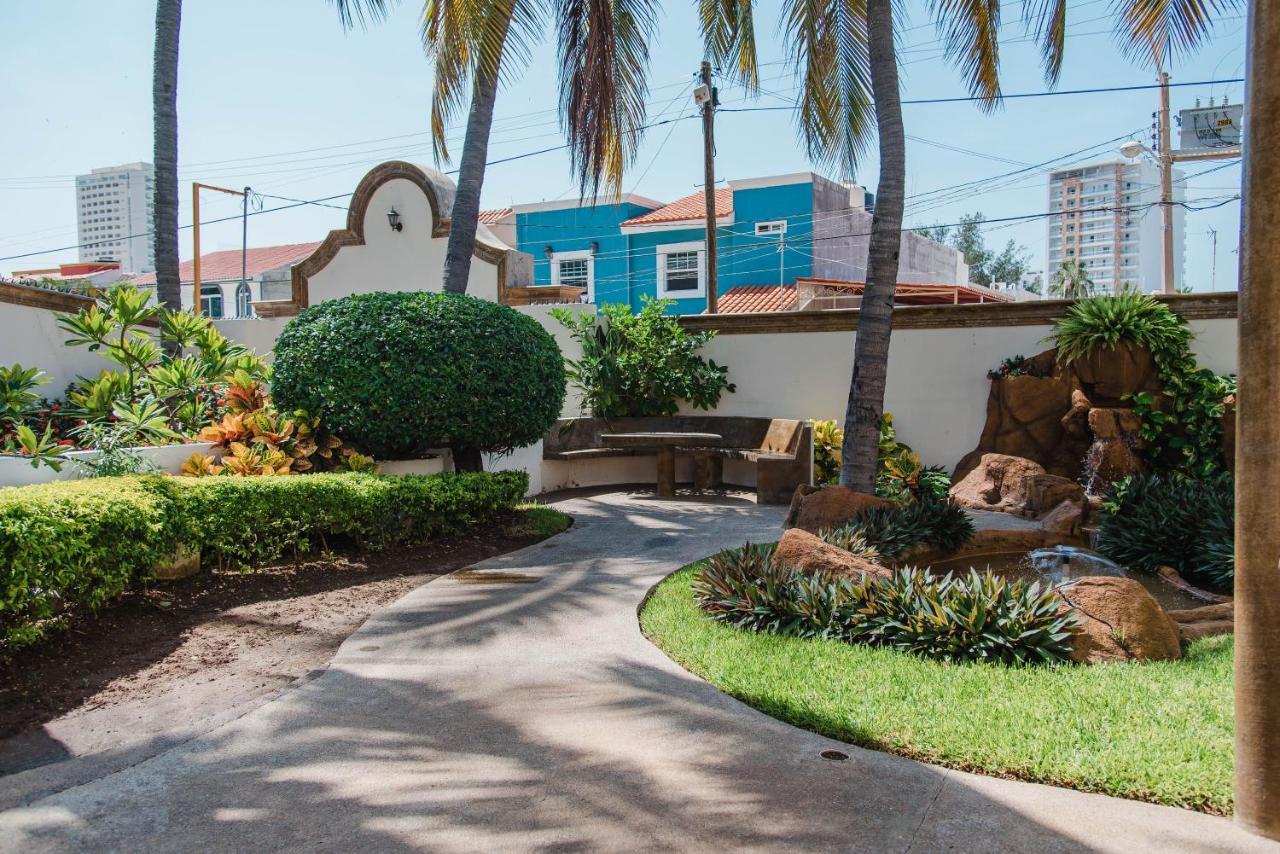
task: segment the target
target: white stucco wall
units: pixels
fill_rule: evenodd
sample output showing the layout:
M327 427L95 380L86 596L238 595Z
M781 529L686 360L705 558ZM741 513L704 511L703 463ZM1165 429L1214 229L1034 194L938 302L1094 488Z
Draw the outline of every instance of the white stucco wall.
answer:
M0 363L7 367L19 362L25 367L39 367L51 380L39 389L39 394L52 398L61 397L67 385L79 376L94 377L105 368L116 367L85 347L67 347L64 342L70 336L56 325L57 312L47 309L0 302Z
M885 408L893 413L898 436L920 454L925 463L952 467L976 445L985 421L989 381L985 373L1010 355L1033 355L1049 348L1050 325L978 328L908 329L892 333ZM738 391L724 396L715 414L843 420L852 368L854 332L830 332L718 335L705 350L707 357L727 366ZM1196 336L1193 347L1201 364L1219 373L1235 373L1237 366L1235 319L1195 321L1190 325Z
M311 276L308 285L309 302L314 305L324 300L373 291L441 291L447 236L432 237L434 222L429 201L421 188L409 179L397 178L386 182L374 192L365 213L364 231L365 245L342 247L325 268ZM497 300L498 265L473 256L467 293L489 300ZM393 208L399 213L403 229L397 233L388 226L387 213ZM477 238L497 246L502 245L481 226Z

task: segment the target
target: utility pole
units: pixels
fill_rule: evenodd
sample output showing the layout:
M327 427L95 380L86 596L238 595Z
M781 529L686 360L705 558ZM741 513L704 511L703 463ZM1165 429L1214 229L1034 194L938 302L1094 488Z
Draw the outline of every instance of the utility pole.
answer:
M243 191L242 208L242 271L241 286L247 284L247 218L252 190L249 186L245 186ZM238 307L238 291L237 294L237 315L239 314Z
M707 60L701 63L701 85L694 94L702 103L702 118L704 141L704 172L706 215L706 279L707 313L716 314L718 309L717 248L714 155L714 111L716 104L716 92L712 82L712 68Z
M1172 153L1169 84L1169 74L1162 69L1158 69L1160 88L1158 123L1159 141L1158 162L1160 174L1160 199L1162 246L1162 289L1165 294L1172 294L1176 292L1174 264L1174 228L1173 224Z
M201 189L208 189L232 195L246 195L241 191L196 182L192 183L193 211L193 306L192 310L197 314L201 312L201 261L200 238L200 220L199 205Z
M1217 230L1210 226L1207 229L1212 239L1211 272L1211 292L1216 291L1216 260L1217 238Z

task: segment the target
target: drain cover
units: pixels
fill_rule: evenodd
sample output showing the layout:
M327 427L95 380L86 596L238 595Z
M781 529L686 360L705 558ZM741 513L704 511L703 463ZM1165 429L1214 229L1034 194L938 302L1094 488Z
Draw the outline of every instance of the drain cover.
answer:
M453 573L450 577L459 583L468 584L528 584L535 583L541 580L541 576L510 572L473 570L461 570Z
M822 750L820 754L821 758L832 761L844 761L849 758L848 754L838 750L830 749Z

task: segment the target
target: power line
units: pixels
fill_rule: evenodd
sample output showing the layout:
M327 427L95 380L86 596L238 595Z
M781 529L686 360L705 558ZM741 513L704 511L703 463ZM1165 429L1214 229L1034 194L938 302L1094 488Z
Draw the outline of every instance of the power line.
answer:
M1161 84L1155 83L1120 87L1105 87L1082 89L1004 94L1000 100L1008 100L1043 97L1137 91L1156 89L1160 88ZM915 105L972 102L986 100L980 96L959 96L942 98L908 99L900 101L904 105ZM1212 85L1243 82L1243 78L1229 78L1225 79L1169 83L1169 87L1184 87ZM766 111L797 110L797 105L783 106L746 107L740 108L721 108L720 112L761 112Z

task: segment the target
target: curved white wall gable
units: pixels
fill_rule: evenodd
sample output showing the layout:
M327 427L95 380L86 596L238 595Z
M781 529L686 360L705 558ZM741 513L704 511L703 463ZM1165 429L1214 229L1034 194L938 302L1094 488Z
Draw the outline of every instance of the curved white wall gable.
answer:
M432 237L435 226L430 203L423 189L413 181L403 178L394 178L378 186L365 209L363 227L364 245L343 245L327 264L308 278L308 300L311 304L356 293L379 291L441 291L447 235ZM498 298L499 265L473 255L467 294L494 301ZM403 231L396 232L390 228L386 214L393 208L400 214ZM446 206L452 200L441 200Z

